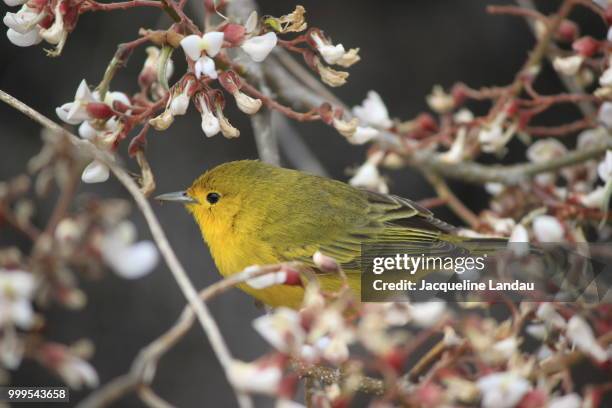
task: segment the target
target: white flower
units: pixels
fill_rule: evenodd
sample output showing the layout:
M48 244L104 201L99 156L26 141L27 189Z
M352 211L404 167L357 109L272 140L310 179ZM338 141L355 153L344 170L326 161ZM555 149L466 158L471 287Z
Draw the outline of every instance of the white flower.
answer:
M229 122L228 118L224 116L223 111L217 106L216 112L216 116L219 121L220 125L221 132L225 138L236 138L240 136L240 131L236 128Z
M443 88L439 85L435 85L431 93L427 95L426 100L430 108L434 111L438 113L443 114L452 111L455 105L454 99L451 95L446 93Z
M467 138L467 131L465 127L461 127L457 133L457 136L454 141L449 150L439 156L440 160L449 163L459 163L463 158L465 153Z
M556 328L562 329L566 327L566 322L564 318L560 315L550 303L546 302L547 303L541 303L536 312L536 317L537 317L549 326Z
M511 234L509 238L509 244L510 250L518 256L522 256L526 255L529 251L529 237L527 229L521 224L517 224L513 229Z
M506 140L504 136L504 132L501 124L495 123L491 125L484 125L481 129L478 135L479 141L483 147L483 151L488 152L494 152L498 150L506 144Z
M20 339L14 327L8 327L3 330L2 342L0 342L0 362L6 369L13 370L17 369L22 361L25 349L24 341Z
M85 169L84 168L81 178L82 181L89 184L104 182L108 180L110 173L109 168L103 163L94 159Z
M262 105L262 101L259 99L253 98L240 91L236 91L233 95L235 99L236 103L238 107L242 112L250 115L254 114L258 112Z
M3 0L6 5L10 7L12 7L25 4L28 0Z
M589 193L579 197L579 201L585 206L589 208L601 208L604 201L605 195L605 187L599 186Z
M364 144L374 139L378 136L380 132L376 129L372 127L368 126L358 126L352 136L347 139L351 144L360 145Z
M259 317L253 321L253 326L258 333L274 347L282 352L287 352L302 344L305 338L305 332L301 325L301 319L299 314L294 310L284 307L280 307L269 314Z
M151 241L142 241L134 243L136 232L134 225L128 221L124 221L107 233L102 240L101 248L101 253L104 260L118 275L124 278L131 279L139 278L151 272L157 264L159 255L155 246Z
M572 341L573 345L586 354L591 356L597 361L601 363L609 359L610 357L605 349L598 343L590 326L583 318L578 315L574 315L569 321L567 325L566 336Z
M89 140L93 140L98 134L98 130L91 125L89 121L83 121L79 127L78 130L79 136L84 139Z
M353 186L374 190L383 193L388 193L388 187L384 179L380 174L378 168L378 164L382 158L382 152L373 155L359 168L354 176L349 180L349 184Z
M202 75L205 75L212 79L217 79L218 75L216 69L215 63L213 59L207 56L201 56L196 62L194 67L195 71L195 75L199 80Z
M490 183L485 183L485 190L490 194L494 196L499 194L503 192L505 188L504 184L500 183L492 182L488 182Z
M458 124L464 124L472 122L474 119L474 115L470 110L466 108L463 108L456 112L453 116L454 121Z
M228 371L228 376L231 383L237 388L246 392L250 392L274 395L278 390L282 377L282 370L276 365L259 365L256 363L246 363L235 359L231 364Z
M105 94L104 103L112 107L115 102L120 102L125 105L129 106L131 103L128 96L124 93L116 91L109 91ZM92 94L96 100L100 99L97 90Z
M572 393L561 397L557 397L551 400L548 405L548 408L580 408L582 405L582 400L580 396L576 393Z
M179 115L184 115L187 111L189 104L190 98L184 92L172 99L169 109L173 116Z
M393 124L389 117L388 111L379 94L375 91L372 90L368 92L367 97L360 106L355 106L353 109L353 113L362 123L376 127L386 129L390 128Z
M555 57L553 64L554 69L558 72L564 75L568 76L572 76L576 74L580 68L584 59L584 57L577 55L566 57Z
M346 120L338 118L333 118L332 124L337 131L343 136L350 140L356 131L359 121L357 118L353 118L350 120Z
M539 242L563 242L564 235L565 235L563 226L557 218L549 215L539 215L533 219L533 231L536 237Z
M212 32L204 33L202 37L195 35L190 35L183 38L180 43L185 53L191 60L196 61L198 60L204 51L205 51L208 56L213 57L219 53L223 44L224 32Z
M315 31L311 36L315 43L318 51L326 62L329 64L334 64L342 58L346 52L345 47L341 44L334 45L326 41Z
M527 150L526 154L528 159L532 162L536 163L550 161L567 154L567 148L560 142L557 139L549 138L545 139L539 140L531 145Z
M263 35L252 37L245 41L241 46L242 50L249 55L252 60L256 62L260 62L264 60L269 54L276 45L277 43L277 35L273 32L269 32Z
M258 20L259 20L257 11L253 10L249 15L244 25L246 33L250 34L251 33L257 28Z
M6 325L15 325L20 328L25 329L30 328L34 321L34 313L32 308L31 301L36 285L32 274L27 272L16 270L11 271L0 268L0 328Z
M511 408L516 406L527 392L531 389L531 385L527 380L515 373L509 372L502 372L490 374L479 379L477 383L479 389L482 394L482 407L487 408Z
M483 125L480 130L478 136L480 144L481 143L483 151L489 153L497 152L505 146L510 140L514 134L518 126L516 122L514 122L504 130L503 125L507 115L505 111L496 116L491 123Z
M45 13L40 13L36 10L32 9L25 5L16 13L7 12L3 19L4 25L20 34L25 34L34 30L39 30L35 25L45 17Z
M90 90L84 78L79 85L75 95L74 101L65 104L60 107L56 108L56 113L60 119L69 124L73 124L74 125L79 124L85 120L91 119L87 111L87 104L91 102L97 102Z
M506 360L510 359L518 349L519 343L515 336L511 336L496 343L492 347L493 351L497 353L500 357Z
M606 182L612 179L612 150L608 150L605 157L603 161L599 163L597 170L598 170L598 174L601 179Z
M548 330L544 324L529 324L525 329L526 333L527 333L534 338L540 340L544 340L548 334Z
M316 347L321 351L324 358L334 364L340 364L348 360L349 356L349 351L346 337L337 334L330 337L328 336L322 338L317 342Z
M426 302L420 302L411 304L410 313L411 313L412 323L423 328L432 326L438 323L445 314L446 312L446 304L443 300L437 299L433 299Z
M612 86L612 67L610 67L604 71L599 79L599 82L601 86Z
M598 114L598 118L601 123L607 128L612 128L612 102L604 102L601 106Z
M200 96L199 100L201 109L201 127L206 136L210 137L214 136L219 133L221 129L219 121L209 108L204 97Z
M43 40L39 33L39 30L35 29L31 30L24 34L22 34L11 28L7 29L7 36L10 42L17 46L22 47L27 47L38 44Z
M72 354L62 346L57 345L52 347L63 348L59 362L53 361L49 362L59 375L69 387L74 389L79 390L85 386L89 388L96 388L99 384L99 378L97 373L93 366L86 361ZM55 355L60 353L54 352Z
M180 115L184 115L187 111L190 101L189 90L193 81L188 81L183 88L181 92L177 95L173 95L172 99L168 107L168 109L173 116Z

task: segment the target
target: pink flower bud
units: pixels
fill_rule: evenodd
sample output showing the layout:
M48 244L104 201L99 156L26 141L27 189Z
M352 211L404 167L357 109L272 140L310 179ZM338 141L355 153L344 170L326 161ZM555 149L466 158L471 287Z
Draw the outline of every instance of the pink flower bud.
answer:
M609 4L604 11L604 16L608 25L612 25L612 4Z
M557 38L561 41L568 42L568 43L573 41L578 37L579 31L578 25L572 21L566 19L561 22L557 34Z
M242 84L239 76L235 72L230 70L220 74L218 80L221 85L228 93L233 94L240 90Z
M465 91L465 87L461 84L457 84L452 88L451 92L452 98L453 96L455 106L459 106L463 104L465 101L467 97L467 95Z
M96 119L107 119L111 117L114 113L110 106L104 103L100 102L91 102L87 104L86 109L87 113L92 117Z
M224 33L224 40L230 43L233 47L240 45L244 41L246 30L243 25L232 23L228 23L222 30Z
M438 127L433 116L427 113L420 113L415 120L417 125L420 130L426 131L433 132L437 131Z
M322 270L328 272L338 271L340 268L339 264L331 257L325 255L318 250L313 256L313 260L316 266Z
M594 55L598 51L600 47L600 42L589 36L585 36L573 42L572 47L574 51L585 57L590 57Z
M285 280L284 284L286 285L295 286L302 286L302 282L301 280L299 271L291 267L287 266L284 265L281 269L285 274Z
M329 103L325 102L320 105L318 109L318 112L321 117L321 120L325 123L329 125L333 124L334 114L332 107Z

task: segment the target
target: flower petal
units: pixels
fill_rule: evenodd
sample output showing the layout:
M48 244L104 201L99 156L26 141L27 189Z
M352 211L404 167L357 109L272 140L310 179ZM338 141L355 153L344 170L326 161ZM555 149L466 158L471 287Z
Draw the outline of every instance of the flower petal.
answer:
M557 218L549 215L539 215L533 221L533 231L536 237L539 242L563 242L564 234L564 230L563 226Z
M220 51L223 44L224 36L224 32L207 32L202 37L202 43L207 54L212 57L216 56Z
M185 53L191 60L196 61L200 57L203 47L202 38L196 35L190 35L183 38L180 42L180 44L183 49Z
M88 183L99 183L108 180L110 173L108 167L102 163L94 160L85 168L82 174L81 178L83 182Z
M76 120L72 118L69 118L69 113L73 108L74 102L70 102L56 108L56 113L59 118L63 121L67 123L72 125L76 125L82 122L81 120Z
M24 34L18 32L11 28L7 29L7 36L10 42L17 46L22 47L27 47L38 44L43 40L39 33L40 30L34 29Z
M130 246L122 247L116 249L110 253L105 252L105 260L119 276L128 279L137 279L146 275L152 271L157 264L159 257L157 249L151 241L142 241Z
M201 56L196 62L194 67L196 76L199 80L203 73L207 76L212 79L217 79L218 76L217 73L214 60L207 56Z
M201 125L202 129L207 137L211 137L214 136L220 132L220 124L217 118L209 111L205 110L202 114L202 118Z
M272 32L269 32L263 35L254 37L247 40L242 44L241 48L250 56L253 61L258 62L265 60L265 59L276 45L277 43L277 38L276 34Z
M78 132L80 136L84 139L88 140L92 140L97 136L98 132L89 122L90 121L83 121L79 127Z
M30 9L24 5L18 13L14 13L8 12L4 15L3 21L6 26L16 31L21 34L25 34L32 30L37 29L33 26L38 17L38 13Z
M25 4L28 0L3 0L6 5L10 7L18 6L21 5Z
M388 111L380 95L375 91L371 90L368 93L366 98L360 106L354 106L353 111L354 115L358 117L363 123L386 129L392 126L392 122L389 117Z
M190 100L188 96L184 94L181 94L172 99L169 109L172 115L183 115L186 113L189 106L189 102Z

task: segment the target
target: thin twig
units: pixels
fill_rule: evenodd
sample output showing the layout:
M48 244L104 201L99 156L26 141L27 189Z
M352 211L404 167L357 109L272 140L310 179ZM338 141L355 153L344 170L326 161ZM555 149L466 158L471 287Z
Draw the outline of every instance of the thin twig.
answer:
M425 173L426 178L431 183L439 197L445 201L448 207L452 210L465 222L473 229L476 229L481 223L477 215L472 212L452 191L445 181L435 173Z
M567 89L573 94L577 94L584 95L585 93L584 89L577 81L575 77L563 75L557 75ZM582 100L576 103L585 117L591 117L596 113L596 109L593 104L586 100ZM554 43L551 43L548 48L546 56L550 63L552 63L556 55L558 55L560 50ZM526 9L533 10L537 10L532 0L515 0L518 5ZM536 27L534 21L528 20L527 22L534 36L536 35Z
M193 308L187 305L173 326L152 342L141 350L132 365L130 372L115 379L93 392L79 404L78 408L94 408L106 406L127 394L134 391L141 385L151 383L159 359L176 344L191 328L196 318ZM278 271L281 265L267 265L255 270L251 269L235 274L209 286L198 294L202 302L206 302L247 280L273 272Z
M199 300L197 292L177 257L172 249L162 228L145 196L141 192L139 187L126 171L107 153L100 150L88 141L79 138L40 113L0 89L0 100L18 110L44 127L60 135L66 135L71 143L76 147L87 153L96 160L100 161L109 167L112 172L128 191L145 217L152 235L159 249L181 290L196 314L200 323L205 331L216 355L227 374L232 360L231 355L216 323L205 304ZM247 395L236 390L240 407L249 407L253 404Z

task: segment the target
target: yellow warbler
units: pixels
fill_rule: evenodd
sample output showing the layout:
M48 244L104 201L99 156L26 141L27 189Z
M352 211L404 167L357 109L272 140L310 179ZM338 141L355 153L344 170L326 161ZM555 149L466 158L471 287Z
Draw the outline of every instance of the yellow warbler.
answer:
M433 217L430 211L407 199L358 189L341 182L288 169L280 168L257 161L245 160L222 164L198 177L187 190L157 196L159 200L181 202L194 217L209 248L219 271L224 277L236 273L251 265L263 265L295 260L303 262L313 268L323 289L334 290L342 286L338 274L318 272L312 260L313 254L318 251L337 260L346 272L352 290L360 291L360 279L359 260L362 242L405 242L438 243L460 242L464 239L453 235L453 227ZM269 306L299 307L304 293L302 286L277 285L259 289L243 284L240 288Z

